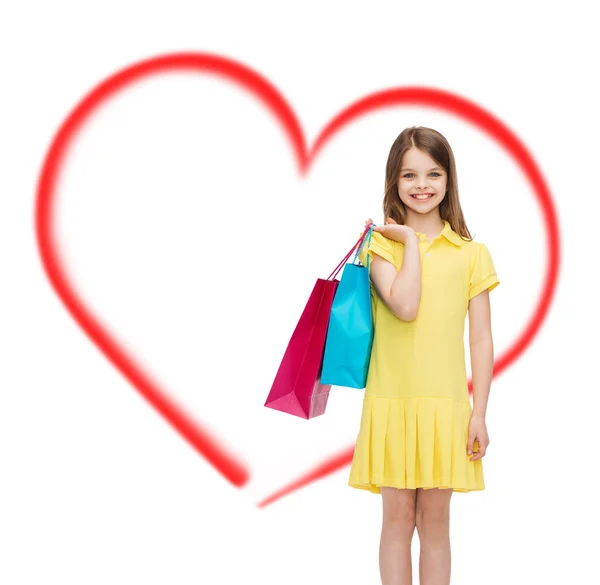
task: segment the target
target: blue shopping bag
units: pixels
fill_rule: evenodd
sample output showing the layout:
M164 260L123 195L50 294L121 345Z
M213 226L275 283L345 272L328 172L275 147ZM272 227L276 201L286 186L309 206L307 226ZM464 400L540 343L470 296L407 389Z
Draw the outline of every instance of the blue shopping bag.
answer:
M371 256L367 254L367 267L355 262L366 240L368 250L372 236L372 229L375 224L371 224L360 242L353 262L345 264L342 276L333 301L328 326L322 366L321 383L360 389L364 389L366 385L374 333L374 328L371 303L370 278L370 266Z

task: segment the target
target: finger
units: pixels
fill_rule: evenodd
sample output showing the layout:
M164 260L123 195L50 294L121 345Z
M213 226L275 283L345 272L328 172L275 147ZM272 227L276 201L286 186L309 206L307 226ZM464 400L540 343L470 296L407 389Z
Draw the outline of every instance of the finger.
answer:
M467 445L467 454L470 455L473 453L474 449L473 444L474 446L474 443L475 437L469 437Z
M471 458L470 457L470 461L474 461L482 458L485 454L485 449L482 449L480 443L476 440L474 443L473 454Z

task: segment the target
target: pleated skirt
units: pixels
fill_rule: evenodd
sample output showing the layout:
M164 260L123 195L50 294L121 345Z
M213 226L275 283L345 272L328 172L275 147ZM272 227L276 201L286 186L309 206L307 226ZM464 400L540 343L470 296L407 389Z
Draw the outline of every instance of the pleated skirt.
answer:
M472 409L470 402L444 397L423 397L417 396L394 398L365 395L360 425L348 481L350 487L367 490L380 495L382 486L413 489L450 488L459 493L485 489L482 460L471 461L467 451L468 432ZM474 451L478 450L478 444L475 440Z

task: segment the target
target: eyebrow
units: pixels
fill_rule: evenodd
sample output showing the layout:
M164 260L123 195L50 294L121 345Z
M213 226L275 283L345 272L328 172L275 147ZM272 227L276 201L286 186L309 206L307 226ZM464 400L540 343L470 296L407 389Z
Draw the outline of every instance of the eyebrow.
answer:
M431 170L429 171L438 170L444 170L440 167L434 167L428 170ZM410 170L414 170L416 169L408 168L404 168L400 170L402 171L401 172Z

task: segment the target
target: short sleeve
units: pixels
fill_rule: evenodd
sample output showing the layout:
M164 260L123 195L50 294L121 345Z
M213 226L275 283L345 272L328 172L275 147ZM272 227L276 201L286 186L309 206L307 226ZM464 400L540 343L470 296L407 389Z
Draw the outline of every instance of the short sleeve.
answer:
M363 266L366 266L367 260L367 253L371 254L371 263L374 252L395 266L395 258L393 246L391 241L375 230L371 230L371 241L369 242L368 233L358 257Z
M495 269L491 255L487 247L482 243L478 243L474 261L471 269L469 283L469 300L471 299L486 289L492 290L497 287L500 282Z

